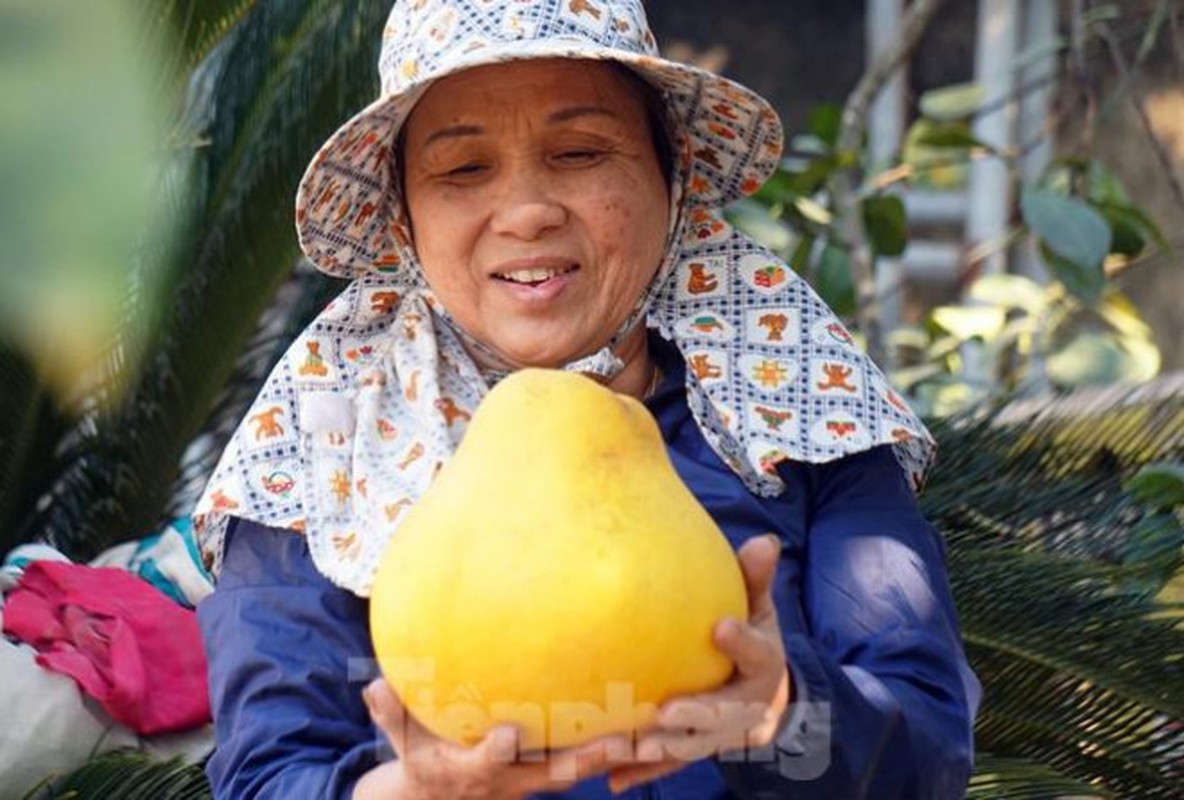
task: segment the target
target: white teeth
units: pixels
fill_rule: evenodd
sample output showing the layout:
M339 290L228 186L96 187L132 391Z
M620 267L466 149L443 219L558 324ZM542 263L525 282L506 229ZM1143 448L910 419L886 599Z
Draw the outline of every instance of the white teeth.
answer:
M534 283L544 281L571 270L545 269L527 269L525 270L518 270L513 272L500 274L499 277L515 282L524 283Z

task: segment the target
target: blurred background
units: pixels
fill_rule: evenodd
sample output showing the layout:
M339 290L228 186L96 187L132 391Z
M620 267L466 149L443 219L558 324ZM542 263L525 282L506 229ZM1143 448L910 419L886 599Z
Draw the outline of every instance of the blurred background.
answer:
M945 454L925 496L926 510L949 540L952 576L973 659L988 688L979 733L983 757L971 794L977 797L1179 797L1184 780L1184 653L1181 624L1184 488L1184 0L730 0L648 0L649 17L666 55L735 77L775 101L787 125L783 168L756 196L727 210L731 221L781 254L841 315L937 433ZM35 542L82 563L183 520L260 383L295 335L343 285L317 274L299 256L292 220L296 182L321 141L377 92L375 61L388 3L350 0L0 0L0 556ZM129 775L152 765L122 751L107 767ZM200 775L183 763L170 774L201 797ZM61 777L44 797L100 779Z

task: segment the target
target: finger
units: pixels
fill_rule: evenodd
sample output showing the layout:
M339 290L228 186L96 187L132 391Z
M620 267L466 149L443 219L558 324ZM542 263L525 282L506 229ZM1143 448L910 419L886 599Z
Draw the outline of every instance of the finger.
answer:
M740 676L746 678L766 676L771 677L779 673L784 661L784 652L779 630L771 635L752 625L730 618L726 618L718 623L713 631L715 644L721 652L733 661Z
M681 698L664 706L655 721L655 733L677 733L686 735L707 734L746 729L760 723L767 715L770 704L767 700L752 696L751 688L730 687L702 698Z
M363 698L373 722L387 737L396 753L402 758L408 748L408 725L409 715L400 699L385 680L380 677L368 684L363 691Z
M633 746L631 737L622 735L613 735L600 738L585 744L553 752L549 759L550 771L552 780L569 785L604 772L612 766L633 762Z
M751 538L742 545L737 554L745 581L749 604L750 617L758 618L773 611L773 607L770 589L779 558L781 547L780 541L773 534Z
M677 759L668 759L652 764L640 765L616 768L609 773L608 783L610 791L614 794L620 794L637 785L655 780L663 776L674 772L684 767L685 763Z
M508 724L503 724L492 727L479 742L464 754L466 758L488 764L497 764L508 765L516 762L520 751L520 732L515 726Z

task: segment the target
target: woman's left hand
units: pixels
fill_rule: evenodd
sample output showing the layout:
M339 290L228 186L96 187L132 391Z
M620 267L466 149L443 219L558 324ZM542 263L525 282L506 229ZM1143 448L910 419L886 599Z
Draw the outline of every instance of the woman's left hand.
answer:
M636 763L610 771L609 785L614 794L675 771L690 762L731 751L763 747L772 741L791 696L790 675L771 590L780 552L780 542L771 535L752 538L739 549L738 556L747 589L750 617L747 623L732 619L720 620L714 631L714 642L736 665L732 678L716 691L673 698L659 709L655 726L637 738Z

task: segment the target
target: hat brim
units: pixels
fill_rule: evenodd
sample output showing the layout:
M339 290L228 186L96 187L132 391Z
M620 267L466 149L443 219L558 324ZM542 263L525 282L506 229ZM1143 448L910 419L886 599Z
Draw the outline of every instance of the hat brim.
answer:
M296 206L297 233L302 250L322 272L351 279L377 271L394 271L414 257L409 236L404 227L397 181L395 138L416 103L436 80L479 66L545 58L615 61L631 69L661 92L687 140L681 153L675 153L686 181L682 191L687 205L720 207L756 191L775 171L782 150L782 127L778 115L766 100L743 85L696 67L638 53L552 39L480 46L464 53L420 81L414 78L400 93L382 96L342 125L317 152L299 184Z

